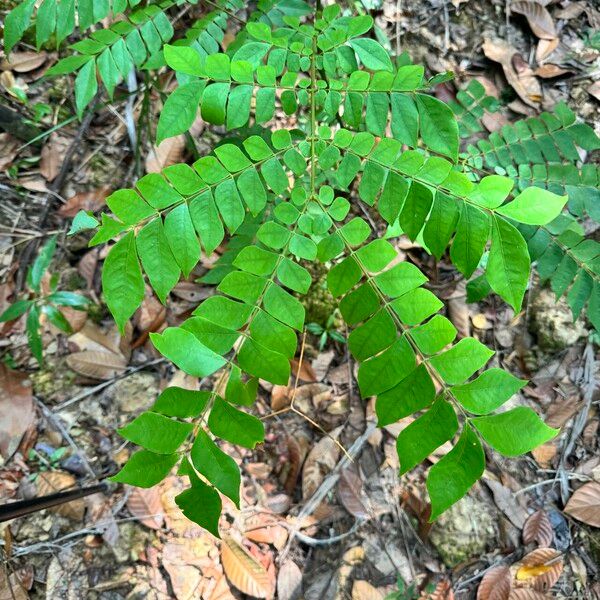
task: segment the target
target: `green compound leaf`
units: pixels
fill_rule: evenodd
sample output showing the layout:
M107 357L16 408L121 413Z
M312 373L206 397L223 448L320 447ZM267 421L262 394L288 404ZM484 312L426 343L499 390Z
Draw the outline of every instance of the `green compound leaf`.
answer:
M489 368L474 380L466 384L453 386L451 390L453 395L467 411L479 415L485 415L495 410L501 406L511 397L519 391L527 382L516 377L500 368Z
M139 450L132 455L128 461L118 473L109 478L111 481L123 483L144 488L149 488L157 484L165 478L178 461L180 455L176 454L158 454L145 450Z
M536 187L528 187L511 202L497 209L498 213L515 220L520 223L531 225L544 225L555 219L562 211L568 199L568 196L560 196L546 190Z
M143 278L137 255L135 237L133 232L129 232L112 247L104 263L102 274L102 283L105 301L121 332L123 334L126 323L140 305L144 297L145 289Z
M426 483L432 506L430 520L434 520L443 512L463 497L482 475L485 468L485 454L478 437L467 423L455 447L430 468Z
M172 454L181 446L193 429L193 424L173 420L160 414L152 412L144 412L127 425L118 430L119 434L126 439L152 452L160 454Z
M240 499L239 493L241 482L240 470L234 460L220 449L204 430L199 429L190 454L191 461L195 469L220 491L231 499L239 509Z
M540 445L545 443L557 435L560 430L548 427L530 407L518 407L500 414L473 418L471 422L487 443L500 453L510 457L517 456L530 451Z

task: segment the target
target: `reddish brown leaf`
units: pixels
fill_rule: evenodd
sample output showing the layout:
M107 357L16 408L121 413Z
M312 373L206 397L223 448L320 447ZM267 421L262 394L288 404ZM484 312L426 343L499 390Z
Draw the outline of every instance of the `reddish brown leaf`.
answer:
M26 374L9 369L4 362L0 362L0 453L4 459L10 458L17 449L25 432L33 425L35 418L35 410L32 395L32 390Z
M291 359L291 366L293 374L299 379L308 383L312 383L317 381L317 377L312 368L309 362L304 359L301 365L296 359Z
M523 541L526 545L532 542L536 542L538 546L545 547L550 546L553 540L553 531L552 526L546 512L542 510L538 510L529 517L525 523L523 529Z
M429 592L423 591L418 600L454 600L454 594L452 589L451 584L448 580L441 580L437 585L433 592Z
M536 591L541 592L545 592L551 589L558 580L563 570L563 561L560 552L552 548L539 548L527 554L519 563L514 564L515 572L515 579L519 582Z
M221 545L221 562L226 575L231 584L240 591L256 598L267 598L272 592L272 586L267 572L263 566L242 546L237 542L228 534L224 534Z
M477 591L477 600L508 600L511 589L511 576L509 567L504 566L499 566L493 568L486 572L482 579Z
M111 188L107 187L102 187L92 190L83 192L79 192L67 199L66 203L62 205L58 211L58 214L63 217L73 217L81 210L92 211L96 211L102 208L105 204L105 199L111 193Z
M61 491L74 488L76 485L75 477L71 474L64 471L46 471L39 474L36 480L37 494L41 496L52 494ZM51 511L68 518L79 521L83 518L85 507L85 503L83 499L79 499L48 509Z
M596 482L589 482L576 490L569 500L563 511L576 519L594 527L600 527L600 483Z
M510 3L510 10L514 13L520 14L526 17L529 25L533 32L538 38L547 39L552 39L557 37L556 29L552 17L546 8L537 2L531 1L519 1Z
M358 519L366 519L370 516L362 500L362 492L363 484L362 480L355 470L349 468L341 470L338 486L338 495L341 502L348 512Z
M157 486L147 489L136 487L128 486L129 495L127 501L127 507L131 514L139 520L143 524L152 529L161 529L164 520L163 509L161 499L160 490Z

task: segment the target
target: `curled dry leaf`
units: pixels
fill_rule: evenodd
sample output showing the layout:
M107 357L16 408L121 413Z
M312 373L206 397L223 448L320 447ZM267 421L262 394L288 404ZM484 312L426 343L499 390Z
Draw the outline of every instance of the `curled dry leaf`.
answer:
M491 569L486 572L483 577L477 591L477 600L508 600L512 586L510 570L508 566L499 566Z
M525 16L532 31L538 38L545 39L553 39L557 37L555 25L553 20L547 9L538 2L530 1L519 1L510 3L510 11Z
M267 572L263 566L243 547L228 534L224 534L221 545L221 560L224 571L231 584L240 591L256 598L268 598L272 593L272 586Z
M358 519L368 519L369 515L368 510L363 502L362 497L363 482L359 474L352 468L346 468L341 471L338 483L338 495L341 502L348 512Z
M535 58L537 63L541 63L544 59L551 55L558 46L559 42L558 38L550 40L540 39L537 45Z
M127 501L127 507L131 514L139 520L143 524L152 529L161 529L164 519L160 490L156 486L148 489L128 486L129 495Z
M111 188L107 187L101 187L89 191L79 192L67 199L66 203L62 205L58 211L58 214L63 217L74 217L80 210L91 211L96 211L102 208L105 204L106 197L111 193Z
M541 510L538 510L529 517L525 523L523 529L523 542L527 544L535 542L542 547L550 546L554 537L551 523L545 511Z
M64 471L46 471L39 474L36 480L37 495L42 496L51 494L76 487L76 480L74 476ZM47 509L64 517L79 521L83 518L85 507L85 502L82 498Z
M288 559L282 564L277 577L277 596L279 600L299 600L302 592L302 573L297 564L293 561Z
M576 490L569 500L564 510L564 512L578 520L594 527L600 527L600 483L594 481L586 484Z
M127 366L127 362L123 356L111 352L91 351L75 352L67 357L67 364L73 371L90 378L102 380L108 380L123 373Z
M281 523L277 517L264 513L257 513L245 519L244 526L244 536L254 542L273 545L276 549L281 550L287 541L288 535L288 530Z
M7 461L18 448L24 434L34 423L36 414L32 396L32 389L26 374L10 369L2 362L0 366L0 413L0 454Z
M514 565L516 581L524 587L528 587L539 592L545 592L551 589L558 580L563 570L563 562L561 553L555 549L551 548L538 548L528 554L519 562Z
M519 54L513 46L501 39L485 39L484 43L482 47L485 55L489 59L501 64L506 78L508 82L519 96L524 103L534 108L539 108L542 98L542 92L540 84L530 68L521 57L515 61L514 57Z

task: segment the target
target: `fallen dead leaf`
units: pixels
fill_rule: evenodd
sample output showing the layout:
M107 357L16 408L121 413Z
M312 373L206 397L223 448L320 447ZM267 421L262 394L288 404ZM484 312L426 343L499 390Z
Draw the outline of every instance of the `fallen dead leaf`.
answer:
M68 472L56 470L57 471L47 471L40 473L36 479L37 495L42 496L51 494L76 487L76 480L74 476ZM53 507L47 510L68 518L79 521L83 518L85 507L85 502L82 498L70 502Z
M106 197L111 193L111 188L107 187L101 187L89 191L79 192L67 199L66 203L62 205L58 211L58 214L63 217L74 217L80 210L91 211L95 212L102 208L105 204Z
M263 566L242 546L229 535L224 533L221 545L221 560L224 571L229 581L235 588L244 593L252 596L256 598L268 598L272 593L272 585L267 572Z
M508 600L512 586L510 570L508 566L499 566L491 569L486 572L483 577L477 591L477 600Z
M484 43L482 47L485 55L489 59L501 64L506 78L508 82L519 96L523 102L532 107L538 108L542 100L542 92L541 87L531 68L527 64L518 53L516 49L506 41L497 38L495 39L485 39Z
M559 19L564 19L566 20L578 17L578 16L584 12L585 8L585 2L571 2L565 7L558 10L554 12L554 16Z
M556 456L557 452L557 448L554 444L550 443L546 443L532 450L531 454L537 463L543 468L550 468L552 464L553 460Z
M56 133L52 133L48 141L43 147L41 153L41 158L39 166L41 175L48 181L53 181L57 176L59 172L66 152L70 142L64 137Z
M278 517L264 513L257 513L245 519L244 524L244 536L252 541L259 543L264 543L272 545L278 550L282 549L286 542L288 537L288 530L283 526Z
M563 560L560 552L552 548L539 548L527 554L521 561L513 565L514 577L517 582L538 592L545 592L551 589L558 580L563 570Z
M185 137L183 134L163 140L157 147L155 144L148 154L145 163L145 168L147 173L159 173L166 167L181 162L185 148Z
M163 526L164 518L160 492L158 487L146 488L127 486L129 494L127 501L127 507L131 514L135 517L143 524L152 529L159 529Z
M546 58L554 52L558 46L559 42L558 38L549 40L545 39L539 39L536 50L536 62L540 63Z
M600 101L600 81L597 81L591 85L587 88L587 92L591 95L597 100Z
M296 563L288 558L281 566L277 578L277 591L279 600L299 600L302 592L302 572Z
M594 527L600 527L600 483L594 481L585 484L573 493L565 507L564 512L578 520Z
M381 590L376 588L368 582L363 580L354 580L352 588L352 600L384 600L387 594Z
M516 589L512 591L509 597L509 600L551 600L549 596L531 589L522 588L520 589Z
M82 375L95 379L104 380L108 380L123 373L127 366L127 362L123 356L111 352L91 351L75 352L67 357L66 362L72 370Z
M0 155L0 172L11 166L17 155L20 144L19 140L7 133L0 133L0 148L2 148L2 152Z
M341 471L338 483L338 496L342 504L350 514L359 519L368 519L369 513L363 501L362 496L363 483L361 478L353 468L346 468Z
M441 580L436 586L433 592L423 591L420 596L418 600L454 600L455 597L452 588L450 581L446 580Z
M547 63L537 68L534 72L538 77L545 78L552 78L572 72L570 69L566 69L559 66L551 63Z
M28 600L29 596L24 586L15 573L11 573L7 578L7 570L4 565L0 570L0 600Z
M523 531L523 542L527 544L535 542L542 547L548 547L552 542L554 536L552 526L546 512L542 510L538 510L531 515L524 524Z
M2 361L0 368L0 453L5 460L9 459L17 449L25 432L34 424L36 414L32 396L32 388L26 374L11 369Z
M531 29L538 38L545 39L553 39L557 37L556 29L552 18L547 9L538 2L530 1L519 1L517 2L511 2L510 7L511 12L525 16Z
M291 363L292 374L299 379L308 383L317 382L317 377L312 367L308 361L303 360L301 365L297 359L293 359L289 362Z
M18 73L25 73L37 69L45 63L48 57L47 53L44 51L35 52L31 51L25 51L23 52L12 52L8 59L4 59L0 64L0 70L4 71L11 70Z
M302 496L304 500L310 498L317 489L327 474L335 468L340 454L340 449L335 440L339 437L343 427L340 426L319 440L310 451L306 459L302 472Z

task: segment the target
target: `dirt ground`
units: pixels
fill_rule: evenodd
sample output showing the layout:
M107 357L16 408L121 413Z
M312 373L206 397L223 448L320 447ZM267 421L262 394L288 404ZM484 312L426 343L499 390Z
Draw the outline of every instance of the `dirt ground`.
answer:
M600 447L598 439L598 337L582 320L574 324L567 304L533 281L523 312L517 314L493 297L467 305L465 284L448 261L437 264L420 249L401 238L400 249L431 278L431 286L446 302L446 313L462 335L473 335L496 350L495 361L531 382L510 403L534 407L561 435L527 456L511 460L489 453L486 474L467 497L430 525L424 482L427 467L448 449L441 447L427 464L400 478L394 438L412 419L376 430L373 403L360 400L355 380L356 366L343 343L330 338L320 351L318 337L309 333L289 387L261 385L255 414L263 416L288 406L292 395L303 416L290 411L266 420L267 441L255 451L226 447L242 468L242 509L226 504L222 542L184 518L173 501L181 485L175 476L148 491L111 484L106 492L1 524L4 565L0 571L0 599L223 599L251 597L265 591L278 599L503 599L507 578L523 588L510 599L600 598ZM94 302L89 314L67 309L64 314L76 333L66 335L47 322L43 330L45 362L40 368L28 348L23 319L0 326L0 499L26 499L76 485L90 485L117 471L132 450L115 431L147 408L167 384L193 388L197 382L163 362L148 341L148 333L181 322L213 288L196 280L214 265L214 258L204 260L187 281L179 282L166 309L149 293L125 336L120 337L101 299L100 268L106 249L88 249L85 235L66 238L71 219L79 209L100 210L110 191L133 183L138 176L207 152L226 132L197 122L193 133L195 149L181 135L156 147L151 143L161 99L141 93L109 103L99 97L93 117L80 123L71 114L72 81L42 78L57 53L36 53L23 44L11 63L0 62L0 106L28 115L39 131L55 130L36 143L23 146L22 130L0 132L0 313L23 290L25 273L45 236L58 233L58 247L49 273L57 273L60 289L80 292ZM355 5L374 14L381 38L395 54L404 51L431 73L452 70L457 78L437 91L445 101L475 77L502 105L485 123L489 131L564 101L600 133L600 7L594 0L546 3L557 32L556 45L538 37L524 15L508 13L504 0L364 0ZM307 322L325 323L335 309L320 272L321 281L309 292ZM591 490L578 511L564 509L582 485ZM254 560L238 558L237 545L242 544ZM202 1L184 19L202 14ZM29 98L26 107L19 101L19 90Z

